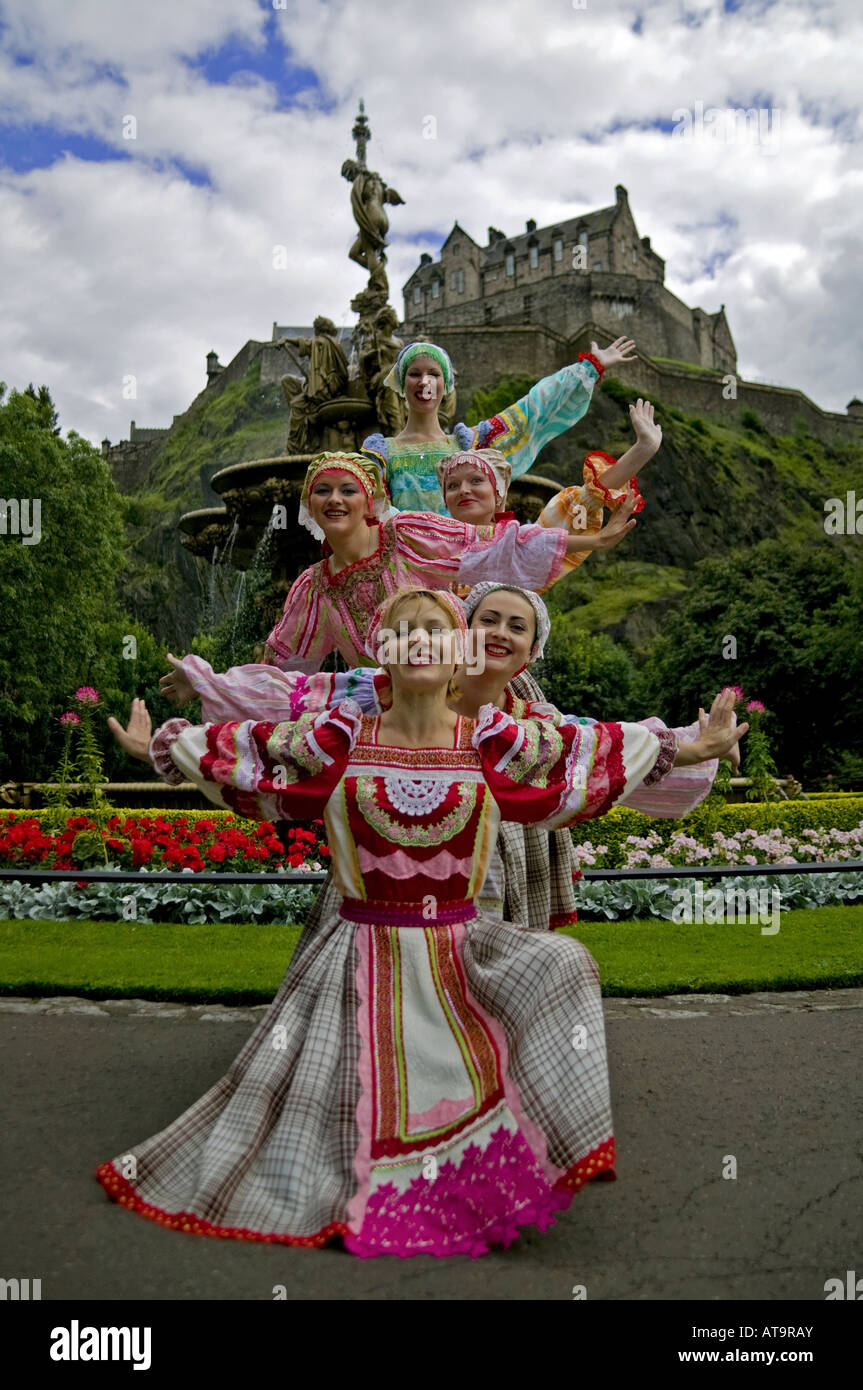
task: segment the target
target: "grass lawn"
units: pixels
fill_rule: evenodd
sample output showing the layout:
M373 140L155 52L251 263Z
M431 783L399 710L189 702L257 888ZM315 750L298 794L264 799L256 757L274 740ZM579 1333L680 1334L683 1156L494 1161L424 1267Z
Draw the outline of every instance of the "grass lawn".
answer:
M791 911L782 915L780 929L775 935L762 935L759 924L689 925L663 921L583 922L565 931L585 944L598 963L604 996L649 995L696 992L742 993L751 991L863 986L863 905L841 905Z
M298 926L245 924L141 924L129 922L60 921L0 921L0 994L43 996L63 994L100 998L131 997L192 1002L253 1003L270 1002L279 986L301 931ZM863 905L796 910L783 915L777 935L763 936L759 925L680 925L661 920L578 924L565 932L586 944L599 966L605 996L709 992L740 993L748 991L863 986Z

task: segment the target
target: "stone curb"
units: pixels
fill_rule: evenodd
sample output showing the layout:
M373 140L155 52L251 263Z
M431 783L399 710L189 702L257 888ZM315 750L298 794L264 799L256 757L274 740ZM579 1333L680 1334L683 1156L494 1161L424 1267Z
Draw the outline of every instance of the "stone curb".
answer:
M610 997L603 1000L606 1020L641 1018L678 1019L715 1016L740 1016L771 1013L827 1011L863 1008L863 988L751 993L735 995L713 994L680 994L661 997ZM0 1013L55 1016L67 1014L107 1018L195 1019L206 1022L258 1023L271 1005L232 1006L210 1003L188 1004L132 999L93 1000L73 996L29 997L3 996L0 1000Z

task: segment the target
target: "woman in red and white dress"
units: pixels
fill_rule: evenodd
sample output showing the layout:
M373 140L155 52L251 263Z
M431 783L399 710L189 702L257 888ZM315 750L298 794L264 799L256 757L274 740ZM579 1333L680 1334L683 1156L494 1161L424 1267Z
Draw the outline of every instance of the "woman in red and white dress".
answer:
M669 731L656 734L640 725L520 721L488 703L472 721L446 705L468 630L460 604L448 594L409 591L392 596L380 616L381 632L394 631L402 618L424 638L391 658L392 704L378 717L363 716L354 701L286 723L243 722L196 727L173 718L151 738L146 707L136 700L128 730L114 730L127 752L152 760L162 773L195 781L215 804L264 819L324 816L343 905L291 963L274 1003L226 1075L169 1127L99 1167L97 1176L111 1198L168 1227L198 1234L317 1246L338 1238L357 1256L484 1254L492 1244L508 1245L526 1224L545 1229L587 1179L614 1172L614 1148L603 1018L597 992L578 983L595 967L586 949L566 936L524 932L475 908L501 817L552 827L573 824L616 802L661 765L694 763L726 752L745 730L732 728L732 707L719 696L696 742L680 745Z

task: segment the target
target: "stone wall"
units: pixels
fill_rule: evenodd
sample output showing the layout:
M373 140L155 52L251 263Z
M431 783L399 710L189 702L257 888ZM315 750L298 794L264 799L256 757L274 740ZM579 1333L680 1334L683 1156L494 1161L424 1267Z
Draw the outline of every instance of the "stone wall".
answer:
M726 378L718 373L696 372L639 359L636 363L620 365L613 373L623 382L674 407L732 423L739 422L742 412L748 409L755 412L766 429L776 435L794 435L800 422L817 438L826 444L844 440L863 445L863 419L852 414L824 411L799 390L765 385L736 378L736 399L725 399L722 393Z
M122 494L132 494L145 482L157 454L163 435L159 437L141 442L124 441L109 447L105 452L117 490Z
M823 411L800 390L769 386L736 378L737 399L723 398L724 375L654 362L641 356L636 362L615 367L613 375L625 384L668 405L737 424L744 409L754 410L767 430L778 435L792 435L801 420L817 439L830 443L842 438L863 444L863 415ZM537 379L556 371L589 349L591 338L601 342L605 328L594 321L585 323L571 339L534 325L477 327L465 325L427 326L430 336L451 355L457 374L457 418L464 419L475 390L492 388L503 376L516 375Z

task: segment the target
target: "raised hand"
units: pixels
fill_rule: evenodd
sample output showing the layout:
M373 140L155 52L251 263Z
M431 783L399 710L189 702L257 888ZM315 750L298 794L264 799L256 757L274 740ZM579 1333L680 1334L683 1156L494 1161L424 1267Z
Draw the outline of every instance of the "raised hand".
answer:
M737 696L733 690L726 688L715 697L708 717L703 709L699 709L699 735L697 741L704 759L729 757L733 768L740 765L739 741L750 727L747 722L737 728L735 708Z
M651 402L638 398L637 402L629 407L631 422L636 435L638 445L651 454L657 452L662 442L662 428L654 419L654 407Z
M143 761L149 761L148 751L152 733L152 720L143 699L133 699L128 727L124 730L116 718L109 716L107 723L117 742L132 756Z
M195 689L184 672L181 661L168 652L168 660L174 668L172 672L160 678L160 689L164 697L180 709L195 698Z
M608 549L614 547L638 524L632 514L638 499L631 486L627 491L627 497L608 522L594 537L595 549Z
M591 342L590 351L606 369L616 363L637 360L637 354L633 351L636 342L625 337L620 337L604 349L600 349L595 341Z

